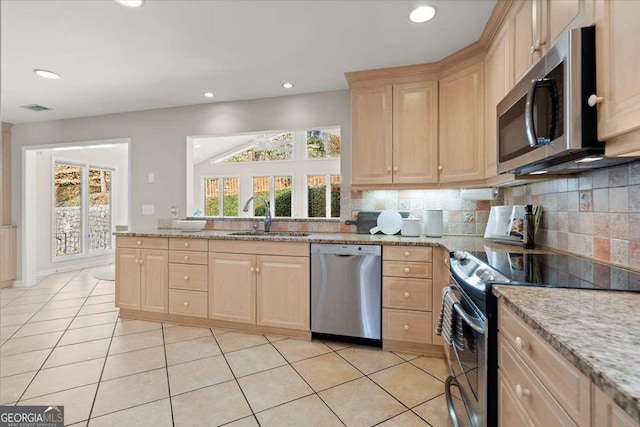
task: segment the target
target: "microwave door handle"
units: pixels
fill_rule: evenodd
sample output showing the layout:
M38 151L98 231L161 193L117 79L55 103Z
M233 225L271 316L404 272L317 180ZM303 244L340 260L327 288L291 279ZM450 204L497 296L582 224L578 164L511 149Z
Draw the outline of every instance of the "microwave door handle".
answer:
M532 147L536 147L539 145L536 133L534 119L534 110L533 108L535 100L535 94L537 89L539 85L540 80L536 79L532 79L530 83L528 92L526 97L525 108L525 125L527 138L530 146Z

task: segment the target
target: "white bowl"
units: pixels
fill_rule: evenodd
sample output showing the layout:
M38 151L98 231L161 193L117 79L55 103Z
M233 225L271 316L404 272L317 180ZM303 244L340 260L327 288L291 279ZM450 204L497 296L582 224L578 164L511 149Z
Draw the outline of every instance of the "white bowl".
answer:
M204 228L206 224L206 220L177 220L176 223L179 229L183 231L198 231Z

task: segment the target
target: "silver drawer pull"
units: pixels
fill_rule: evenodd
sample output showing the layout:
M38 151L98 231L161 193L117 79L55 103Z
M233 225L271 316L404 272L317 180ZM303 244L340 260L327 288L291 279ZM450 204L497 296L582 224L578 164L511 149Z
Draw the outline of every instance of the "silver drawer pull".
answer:
M405 257L409 257L410 254L409 251L405 251L404 254Z
M407 331L409 330L409 325L405 324L403 328L406 332Z
M411 295L410 294L409 292L405 292L404 295L405 298L407 298Z
M189 305L189 302L185 302L182 304L186 307L190 306Z
M189 280L189 276L187 275L186 275L182 278L186 281Z
M189 256L187 255L185 255L184 258L184 260L189 260Z
M189 247L189 243L187 242L185 242L184 245L184 247Z
M410 268L409 267L405 267L404 270L405 273L409 273L410 272Z

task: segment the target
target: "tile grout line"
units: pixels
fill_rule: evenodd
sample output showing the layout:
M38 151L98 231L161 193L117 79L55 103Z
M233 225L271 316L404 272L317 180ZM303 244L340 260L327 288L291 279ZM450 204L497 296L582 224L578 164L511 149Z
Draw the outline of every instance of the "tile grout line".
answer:
M68 326L62 333L49 353L36 372L36 373L22 392L20 396L16 402L19 403L22 398L33 382L42 369L42 368L49 358L68 329ZM77 274L70 278L65 286L79 275L82 270L80 270ZM96 283L92 288L92 292L95 287L99 281L98 279ZM82 309L83 305L79 307L78 312ZM74 315L74 320L77 315L77 312L75 317ZM59 291L55 293L57 294ZM105 360L106 362L106 357Z
M169 368L166 349L166 345L164 330L165 332L164 323L160 321L163 344L163 350L165 362L165 371L167 384L167 388L170 407L171 416L171 420L172 426L175 426L175 421L173 408L173 404L171 390L171 386L169 376Z
M219 348L224 359L229 369L238 388L241 392L244 399L251 412L252 415L260 427L260 424L257 418L256 414L248 400L246 395L239 382L234 372L229 363L225 354L222 349L214 332L209 328L214 339ZM261 334L261 336L269 342L268 338ZM257 346L252 346L253 348ZM233 420L236 421L238 420Z
M272 408L266 409L268 410L272 409L276 407L284 405L294 401L302 399L313 395L317 396L320 400L339 421L346 427L346 424L324 400L319 394L295 368L291 362L280 352L276 346L271 343L271 344L275 349L285 360L291 368L305 383L311 389L313 393L309 395L303 396L288 402L283 403ZM332 351L323 354L329 354L336 351L323 342L322 344ZM295 363L315 357L323 356L321 355L317 355L294 362Z

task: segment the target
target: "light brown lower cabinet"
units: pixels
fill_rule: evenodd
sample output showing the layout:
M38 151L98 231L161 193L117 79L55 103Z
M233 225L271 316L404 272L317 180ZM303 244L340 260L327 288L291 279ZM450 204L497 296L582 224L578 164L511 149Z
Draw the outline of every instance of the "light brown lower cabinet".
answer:
M16 227L0 227L0 287L11 286L13 281L16 277Z
M498 425L506 427L515 426L572 426L597 427L640 427L628 414L549 344L502 302L500 301L498 315Z
M168 238L150 238L118 237L116 243L116 306L127 309L161 313L168 313Z
M596 387L593 387L593 396L592 401L594 418L593 423L593 427L639 427L640 423L635 421L626 413L608 396L604 394L601 390Z
M268 242L262 245L246 242L230 242L211 244L218 251L209 253L209 318L214 319L271 327L310 331L310 281L309 244L283 244ZM258 251L263 254L280 253L287 255L255 255Z

